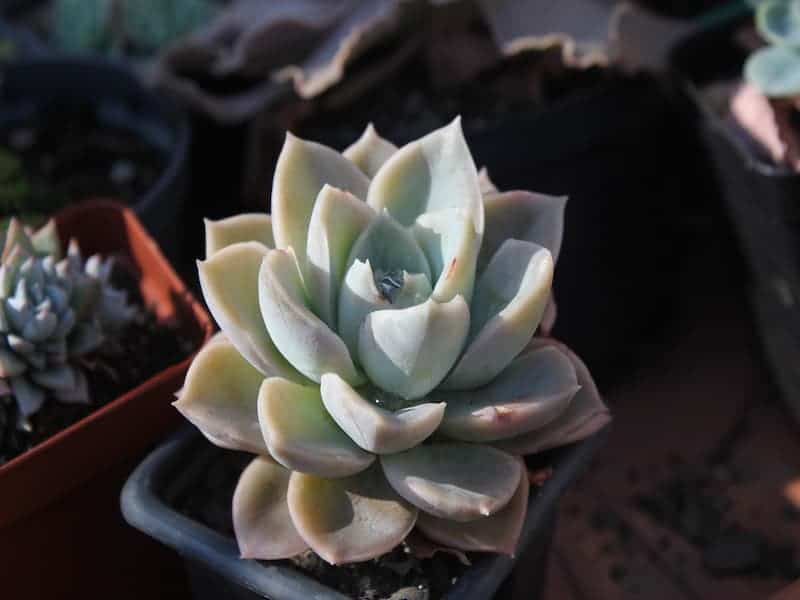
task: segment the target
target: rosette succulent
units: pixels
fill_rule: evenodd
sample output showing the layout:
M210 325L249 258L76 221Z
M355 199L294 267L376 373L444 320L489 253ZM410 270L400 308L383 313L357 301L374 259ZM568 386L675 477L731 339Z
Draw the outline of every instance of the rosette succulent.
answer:
M0 394L13 397L17 405L18 428L30 429L30 417L39 411L48 398L67 403L89 403L87 380L81 359L98 349L136 317L138 310L127 303L127 294L108 283L112 262L95 255L84 261L76 241L70 241L66 256L62 258L61 245L52 221L35 233L28 232L17 219L12 219L0 238L2 261L0 268Z
M162 47L195 30L210 20L215 12L215 3L211 0L171 0L167 2L160 0L54 0L50 22L52 36L60 47L69 51L111 53L131 52L146 55L155 53Z
M233 522L242 557L264 559L287 558L310 549L332 564L369 560L394 548L416 527L433 541L458 549L513 553L527 511L529 484L522 455L580 439L604 425L610 418L584 365L562 345L533 337L548 304L555 260L561 242L564 199L525 192L498 193L485 174L479 175L457 121L399 149L369 128L344 154L288 134L274 173L271 214L246 214L207 224L207 259L198 263L203 294L222 332L196 356L175 405L213 444L258 454L240 477L233 500Z
M745 77L766 96L776 98L793 98L800 95L800 0L750 0L755 6L756 13L755 20L757 29L768 45L755 51L748 59L745 65Z

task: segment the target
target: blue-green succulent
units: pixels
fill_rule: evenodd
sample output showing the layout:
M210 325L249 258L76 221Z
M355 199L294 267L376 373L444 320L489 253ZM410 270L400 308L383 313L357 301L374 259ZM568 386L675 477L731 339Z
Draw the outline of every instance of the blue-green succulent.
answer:
M529 482L521 455L582 439L607 423L610 417L584 364L567 349L553 341L533 338L549 303L554 266L561 244L565 199L522 191L499 192L476 167L458 121L398 149L370 126L344 153L288 134L277 163L272 193L272 214L246 214L207 224L207 256L198 266L203 295L223 333L194 358L175 406L216 445L255 453L258 457L244 470L233 497L233 522L241 553L248 558L275 559L291 557L309 548L333 564L370 560L394 548L415 528L439 543L463 550L514 553L528 506Z
M755 51L747 60L744 69L745 77L765 95L774 98L791 98L800 95L800 0L766 0L755 3L755 18L757 29L768 45Z
M65 257L53 221L34 233L29 231L16 219L12 219L0 238L2 253L0 270L0 393L12 396L18 406L18 427L29 430L31 416L38 412L48 399L68 403L90 403L87 380L82 360L114 337L138 315L138 309L128 303L127 293L114 287L109 283L112 261L95 254L84 261L76 241L70 241Z
M51 17L51 34L56 43L66 50L78 52L118 53L129 51L142 55L154 54L163 46L193 31L210 20L215 11L215 1L206 0L55 0Z

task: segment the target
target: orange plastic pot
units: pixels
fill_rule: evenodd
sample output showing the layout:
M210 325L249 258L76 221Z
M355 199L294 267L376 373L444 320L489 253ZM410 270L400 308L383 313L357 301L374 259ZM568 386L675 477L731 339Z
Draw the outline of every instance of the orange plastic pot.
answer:
M18 599L37 598L128 598L159 597L185 586L180 565L157 545L125 525L118 508L118 495L127 475L153 445L179 423L179 416L170 404L181 385L191 357L175 356L175 363L95 412L0 467L0 570L3 574L1 597ZM184 332L198 350L213 332L212 320L177 275L133 212L122 205L101 200L69 207L55 217L61 240L76 239L85 255L120 253L128 257L137 273L142 296L161 321L177 317Z

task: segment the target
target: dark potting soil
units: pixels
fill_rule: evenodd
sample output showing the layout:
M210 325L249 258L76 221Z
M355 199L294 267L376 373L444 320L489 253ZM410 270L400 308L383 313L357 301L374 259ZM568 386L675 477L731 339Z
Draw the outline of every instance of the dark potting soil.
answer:
M158 322L155 314L145 306L132 271L125 267L125 258L116 261L112 276L114 286L127 291L130 302L143 308L143 319L128 326L113 346L107 345L83 360L88 381L91 404L66 404L47 399L40 411L31 418L32 430L28 433L17 428L17 405L11 397L0 398L0 465L10 460L87 416L186 356L193 350L193 341L182 334L179 322Z
M355 564L332 566L310 551L290 560L273 561L273 563L298 569L323 584L356 600L435 600L442 597L468 567L460 562L458 558L446 552L436 552L432 558L420 559L414 556L407 545L403 544L378 559ZM234 537L231 509L234 490L240 473L253 457L249 454L227 451L215 451L213 457L191 476L191 481L172 502L180 512L229 537Z
M93 198L110 197L132 204L154 186L166 166L166 152L138 131L131 130L105 122L93 108L85 107L80 109L43 112L30 122L22 122L0 132L0 217L15 215L48 215L72 202Z
M431 67L431 59L420 51L387 81L378 84L341 108L331 107L321 100L325 110L314 111L307 119L300 122L296 133L302 137L321 141L336 148L342 149L360 137L366 123L373 123L380 134L396 144L401 145L423 136L460 115L465 135L469 138L521 117L528 118L558 101L590 91L621 77L615 70L599 67L580 69L567 67L562 61L560 48L528 53L506 58L465 81L443 85L437 81L436 68Z
M716 576L748 576L760 578L774 578L792 581L800 577L800 548L790 540L780 541L770 540L753 526L753 522L743 523L733 516L734 498L731 487L746 481L757 480L758 473L741 465L735 460L734 451L739 443L745 443L749 432L749 413L745 412L707 458L705 464L691 465L676 459L672 462L670 475L634 498L637 507L656 521L677 533L701 552L705 568ZM800 514L788 502L783 518L790 520L800 519Z

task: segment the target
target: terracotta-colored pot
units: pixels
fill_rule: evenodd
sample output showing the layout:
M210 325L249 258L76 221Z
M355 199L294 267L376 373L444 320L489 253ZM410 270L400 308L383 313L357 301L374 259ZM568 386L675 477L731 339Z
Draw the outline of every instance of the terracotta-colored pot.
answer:
M131 598L156 597L166 589L184 584L178 567L173 564L171 556L124 524L118 509L118 494L127 475L151 446L179 423L179 415L170 404L181 384L192 357L175 357L175 363L95 412L0 467L0 570L3 574L0 598ZM77 239L85 255L121 253L129 258L137 273L142 296L161 321L178 316L184 334L193 340L196 350L212 335L213 327L210 317L181 281L133 212L121 205L103 200L69 207L55 217L61 240ZM161 588L149 587L157 579Z

